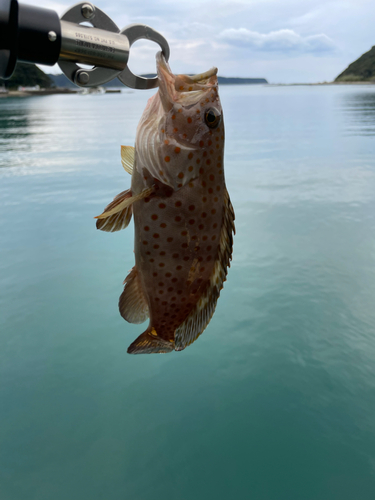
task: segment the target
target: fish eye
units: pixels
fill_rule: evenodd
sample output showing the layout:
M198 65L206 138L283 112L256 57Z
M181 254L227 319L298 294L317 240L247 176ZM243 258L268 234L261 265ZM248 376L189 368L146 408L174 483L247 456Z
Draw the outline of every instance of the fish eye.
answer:
M211 128L217 128L221 121L221 115L219 111L215 108L209 108L205 113L205 121L208 127Z

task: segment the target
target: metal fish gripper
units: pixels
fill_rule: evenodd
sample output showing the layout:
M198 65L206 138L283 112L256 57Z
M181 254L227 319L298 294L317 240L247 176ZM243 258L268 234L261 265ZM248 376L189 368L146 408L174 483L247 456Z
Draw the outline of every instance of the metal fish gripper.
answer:
M170 53L168 42L161 34L150 27L142 24L132 24L120 30L110 17L97 7L87 2L78 3L67 10L60 19L55 11L24 4L19 4L17 0L0 0L0 78L9 78L13 73L17 60L25 62L49 65L57 63L69 80L81 87L89 87L101 85L110 81L117 77L124 85L136 89L150 89L158 86L158 77L150 78L134 75L127 65L131 45L142 38L158 43L167 61ZM93 65L91 69L81 68L79 64ZM91 26L81 24L90 22Z

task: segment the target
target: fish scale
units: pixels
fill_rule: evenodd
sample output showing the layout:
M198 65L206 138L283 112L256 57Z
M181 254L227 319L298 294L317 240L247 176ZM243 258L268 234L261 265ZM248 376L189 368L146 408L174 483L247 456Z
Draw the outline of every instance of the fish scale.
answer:
M204 74L191 77L184 75L174 75L160 53L157 58L159 92L150 98L137 129L135 155L128 149L123 149L123 163L126 170L132 173L131 189L118 195L98 218L97 227L108 232L126 227L133 213L135 228L135 266L125 281L125 287L119 303L120 311L125 320L135 323L150 319L149 326L127 350L132 353L168 352L183 349L197 338L206 327L213 313L230 264L234 229L234 214L225 185L223 164L224 142L224 129L221 106L217 88L216 68Z

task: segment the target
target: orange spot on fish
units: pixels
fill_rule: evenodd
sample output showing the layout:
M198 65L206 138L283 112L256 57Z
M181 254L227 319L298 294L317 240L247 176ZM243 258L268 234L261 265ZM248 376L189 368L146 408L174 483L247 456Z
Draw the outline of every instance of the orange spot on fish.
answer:
M166 208L166 205L164 203L160 203L159 206L160 209L162 209Z
M199 143L200 148L201 147L204 147L204 141L201 140Z
M193 88L191 85L188 89L188 91L192 91L193 89Z
M173 114L171 118L173 119L171 120L173 120L177 119L176 118L175 114L174 116Z
M154 235L153 233L153 238L157 239L158 238L161 236L157 233L155 233Z
M168 145L169 144L169 140L165 139L167 140L164 140L164 144Z
M210 180L213 181L214 181L214 175L211 174L209 177ZM209 161L208 159L207 162Z
M178 174L178 178L182 179L184 176L183 172L181 172Z
M190 117L188 117L187 120L188 123L192 123L192 118Z
M144 229L145 231L149 231L150 228L147 226L145 226Z
M158 218L159 217L155 214L154 213L151 217L152 220L157 220Z
M180 91L184 90L184 88L185 87L181 86L179 88Z
M180 207L182 204L182 202L181 201L177 201L175 204L176 207Z
M164 160L166 161L164 162L169 162L170 161L170 157L168 156L166 156Z
M173 131L175 132L173 133L175 133L179 132L178 131L177 127L176 129L175 127Z
M180 216L176 216L175 219L176 222L180 222L181 221L181 217Z
M162 228L166 228L167 224L166 226L166 223L161 223L160 226Z
M200 164L200 159L197 159L196 162L198 164Z
M167 240L167 242L172 242L173 241L173 237L168 237Z
M211 164L211 160L209 159L207 159L206 162L207 165L210 165Z
M176 154L180 153L181 150L180 147L176 147L175 149L175 153L178 153Z
M188 169L189 172L192 172L193 170L193 166L189 166Z
M193 157L193 153L189 153L188 158L188 159L192 159Z

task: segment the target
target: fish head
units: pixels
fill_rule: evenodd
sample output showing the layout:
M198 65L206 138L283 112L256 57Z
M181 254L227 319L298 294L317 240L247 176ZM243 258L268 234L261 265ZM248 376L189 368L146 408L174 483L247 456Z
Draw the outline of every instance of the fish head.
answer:
M221 103L218 92L217 68L213 68L206 72L194 76L173 74L162 53L157 53L157 71L159 83L158 92L150 98L137 129L136 147L142 166L147 168L151 176L168 185L174 189L178 189L197 176L206 151L215 147L215 155L222 155L224 144L224 129Z

